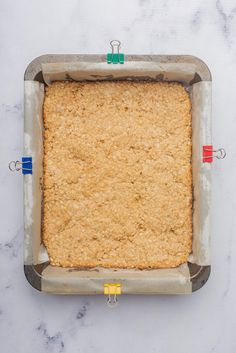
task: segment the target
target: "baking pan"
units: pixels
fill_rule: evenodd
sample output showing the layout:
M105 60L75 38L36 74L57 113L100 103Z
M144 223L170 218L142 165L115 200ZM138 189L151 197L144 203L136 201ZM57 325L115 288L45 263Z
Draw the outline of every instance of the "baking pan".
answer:
M27 279L32 286L40 291L58 294L108 294L110 300L110 294L186 294L194 292L204 285L210 275L210 218L211 163L203 163L203 146L211 146L211 75L209 69L203 61L193 56L177 55L126 55L124 64L108 64L105 55L43 55L33 60L25 70L24 156L32 157L33 173L24 175L24 225L25 229L24 248L24 270ZM56 267L50 265L47 252L42 243L41 230L43 203L43 124L42 110L45 86L56 80L121 80L129 80L177 81L183 83L190 94L192 106L192 132L193 204L193 247L188 262L172 269L159 269L141 270L135 269L125 270L97 268L86 270Z

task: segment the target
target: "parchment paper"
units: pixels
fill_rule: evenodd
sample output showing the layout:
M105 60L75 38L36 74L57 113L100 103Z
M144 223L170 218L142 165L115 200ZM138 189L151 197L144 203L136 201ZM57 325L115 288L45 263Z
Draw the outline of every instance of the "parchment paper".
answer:
M57 63L42 64L42 70L45 83L48 85L54 81L65 80L73 80L77 81L86 80L90 80L125 79L129 78L134 79L149 79L159 79L167 81L178 81L187 84L193 79L196 71L196 64L170 63L164 63L160 64L157 62L150 62L138 61L136 62L127 62L123 65L108 65L106 62L98 63L85 62Z
M33 174L24 175L24 214L25 220L24 224L25 244L25 252L24 256L25 264L38 264L39 248L41 241L41 215L42 193L42 175L43 171L42 167L43 155L43 137L42 133L43 129L42 120L42 110L44 98L44 85L35 81L25 81L24 129L24 156L32 156L33 166Z
M193 176L194 199L193 216L193 251L190 257L190 262L200 265L210 265L210 207L211 185L211 163L202 163L202 146L207 145L212 145L211 128L211 82L200 82L193 85L191 94L192 108L192 146L193 156L192 160Z
M122 287L122 294L187 294L191 293L192 286L190 281L189 270L187 264L183 264L177 268L173 269L143 270L111 270L100 268L86 271L82 270L76 270L72 271L62 268L56 268L52 266L47 266L43 273L42 289L47 292L59 292L62 294L73 294L78 293L78 287L80 294L103 294L104 283L121 283Z

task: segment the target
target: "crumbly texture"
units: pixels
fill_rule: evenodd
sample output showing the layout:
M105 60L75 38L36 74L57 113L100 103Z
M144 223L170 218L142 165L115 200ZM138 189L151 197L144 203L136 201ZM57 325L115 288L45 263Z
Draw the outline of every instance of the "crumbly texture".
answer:
M191 162L191 106L188 94L182 85L177 83L131 82L57 82L47 87L44 108L44 209L43 238L52 265L67 267L88 268L99 266L117 268L162 268L175 267L187 261L192 246L192 185Z

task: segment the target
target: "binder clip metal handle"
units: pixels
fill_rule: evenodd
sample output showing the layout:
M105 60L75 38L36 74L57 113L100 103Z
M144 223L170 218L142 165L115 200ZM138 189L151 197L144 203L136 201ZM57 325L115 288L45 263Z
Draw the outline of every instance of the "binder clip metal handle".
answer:
M116 53L116 51L119 55L119 51L121 44L122 43L118 40L112 40L110 43L110 45L112 49L112 54Z
M118 305L118 301L117 296L115 293L114 295L108 294L107 303L107 305L111 308L113 308Z
M218 159L224 159L226 156L226 152L224 148L221 148L217 150L213 150L214 153L218 153L213 156L214 157Z
M14 171L20 171L22 169L22 165L20 161L16 160L18 161L13 161L9 162L8 166L9 170L13 172Z

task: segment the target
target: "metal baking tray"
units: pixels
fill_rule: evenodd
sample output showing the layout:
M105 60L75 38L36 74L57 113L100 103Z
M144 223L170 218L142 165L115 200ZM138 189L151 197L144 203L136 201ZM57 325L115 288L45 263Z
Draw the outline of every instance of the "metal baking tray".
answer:
M124 64L108 64L105 55L43 55L33 60L26 69L24 78L25 82L24 151L24 156L31 156L33 163L33 173L24 175L24 227L25 231L24 248L24 270L27 279L32 286L40 291L57 294L180 294L186 294L194 292L204 285L210 275L210 226L209 222L211 179L211 163L203 163L202 154L203 146L212 145L211 136L211 73L203 61L193 56L177 55L126 55ZM193 248L188 262L176 268L168 269L141 270L135 269L126 270L97 268L88 270L54 267L50 265L46 250L42 243L41 231L43 196L43 123L42 110L45 86L55 80L121 80L129 80L177 81L183 83L190 94L192 106L192 147L193 189ZM109 285L119 285L119 293L113 290Z

